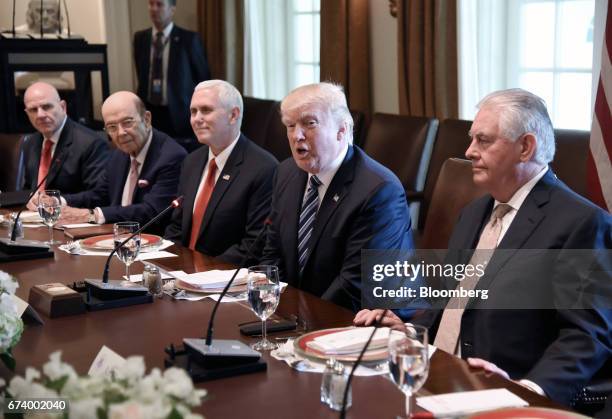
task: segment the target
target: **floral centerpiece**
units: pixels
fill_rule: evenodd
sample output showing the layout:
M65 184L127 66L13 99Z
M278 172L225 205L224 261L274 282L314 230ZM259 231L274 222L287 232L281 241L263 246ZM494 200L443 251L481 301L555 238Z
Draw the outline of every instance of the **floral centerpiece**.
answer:
M0 358L9 369L14 370L15 362L11 350L19 340L23 331L23 323L17 312L17 307L14 299L14 295L18 285L14 278L10 275L3 271L0 271Z
M177 368L169 368L162 372L156 367L146 376L143 357L135 356L127 358L124 365L106 376L79 376L70 365L61 361L61 352L57 351L50 355L50 360L42 367L42 373L33 368L26 368L25 377L17 376L10 381L6 396L18 399L41 398L62 398L68 400L68 412L52 414L45 417L91 419L108 418L112 419L127 418L193 419L203 417L191 412L191 408L199 405L206 394L205 390L195 389L191 379L184 370Z

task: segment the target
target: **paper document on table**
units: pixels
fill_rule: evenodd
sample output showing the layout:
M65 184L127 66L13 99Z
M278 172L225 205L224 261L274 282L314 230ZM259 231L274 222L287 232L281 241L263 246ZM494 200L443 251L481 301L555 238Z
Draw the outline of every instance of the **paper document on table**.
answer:
M506 389L492 389L488 390L484 390L452 393L421 397L417 397L417 404L421 407L433 413L435 417L450 416L463 416L472 413L503 408L528 406L527 402Z
M309 348L328 354L344 354L353 353L362 349L373 331L373 327L359 327L336 333L331 333L317 337L307 343ZM385 347L388 341L390 329L387 327L377 329L368 347L369 350Z
M99 228L100 227L98 224L88 223L77 223L75 224L63 224L61 227L65 229L80 228L90 228L95 227Z
M106 346L104 344L93 362L88 372L88 375L101 377L108 376L113 372L121 368L125 365L126 360L121 356Z
M234 274L235 270L213 270L184 275L178 278L189 286L203 290L208 289L216 289L224 287ZM244 268L238 272L232 285L235 286L240 285L244 285L247 281L248 270Z
M32 211L23 211L20 216L20 220L24 223L42 223L42 220L43 221L38 212Z

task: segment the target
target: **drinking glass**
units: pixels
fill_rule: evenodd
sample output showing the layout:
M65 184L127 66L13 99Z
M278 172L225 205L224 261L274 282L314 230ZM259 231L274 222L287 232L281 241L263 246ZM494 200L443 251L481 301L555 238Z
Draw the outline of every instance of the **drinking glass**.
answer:
M427 329L421 326L406 324L402 330L391 330L389 336L388 348L389 354L389 370L391 378L399 389L405 394L406 400L406 417L410 419L412 412L412 395L420 389L425 382L429 372L428 339Z
M278 266L266 265L260 265L248 268L248 277L247 281L248 299L252 309L257 316L262 320L262 340L250 345L254 350L263 351L276 349L277 345L267 340L266 333L266 321L275 311L279 303L280 297L280 286L278 270Z
M38 212L42 219L44 224L48 226L49 230L49 241L44 243L50 246L61 243L60 241L53 241L53 227L59 218L61 213L61 198L59 190L45 190L38 193Z
M131 239L116 251L116 256L126 265L126 277L129 282L130 277L129 270L130 265L134 262L140 252L141 242L141 237L139 233ZM114 246L115 248L140 228L139 223L130 221L126 222L118 222L113 225L114 239Z

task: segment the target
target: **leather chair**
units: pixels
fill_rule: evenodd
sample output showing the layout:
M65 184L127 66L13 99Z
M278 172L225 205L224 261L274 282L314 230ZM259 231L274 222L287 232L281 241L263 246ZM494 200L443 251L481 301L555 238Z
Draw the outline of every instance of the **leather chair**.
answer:
M21 147L23 134L0 134L0 155L3 156L3 163L0 167L0 191L4 192L17 190L18 179L20 179L19 175L23 169L23 163L21 160Z
M243 97L243 116L241 132L258 145L263 146L266 141L267 137L268 128L271 122L274 117L280 118L277 112L277 101L250 97Z
M362 147L365 140L366 124L365 116L362 112L358 111L351 110L351 114L353 119L353 144Z
M429 166L422 195L415 199L420 199L421 203L420 214L418 222L419 231L423 229L425 225L432 199L433 194L442 165L450 158L465 159L465 152L469 146L470 140L468 134L472 121L451 119L447 119L439 123L436 139L434 143Z
M555 129L556 151L554 159L551 165L557 176L573 190L582 196L587 197L587 160L589 153L590 131Z
M438 120L434 118L416 117L389 114L375 113L372 119L363 148L367 154L388 168L397 175L406 191L407 198L410 203L415 195L422 193L430 161L431 154L438 125ZM414 216L418 213L418 201L415 205L411 205L413 220L418 219ZM417 226L415 222L413 228Z
M450 158L445 161L439 173L430 204L424 230L419 242L419 248L430 249L443 249L447 248L449 238L461 211L468 203L486 194L483 189L476 186L472 180L472 166L470 161L462 159Z

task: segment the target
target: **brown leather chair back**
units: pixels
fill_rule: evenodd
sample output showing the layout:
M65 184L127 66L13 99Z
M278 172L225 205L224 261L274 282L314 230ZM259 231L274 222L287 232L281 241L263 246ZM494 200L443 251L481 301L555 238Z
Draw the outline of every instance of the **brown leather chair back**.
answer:
M469 145L470 141L468 134L472 121L451 119L447 119L439 123L436 139L433 148L424 188L423 196L418 223L419 229L423 229L425 225L434 190L442 165L450 158L465 158L465 152Z
M434 140L439 121L435 118L417 117L377 113L373 117L365 140L364 149L367 154L394 172L399 178L407 193L421 192L424 186Z
M484 195L485 191L474 184L472 180L472 166L470 161L456 158L450 158L444 162L438 176L429 207L429 211L422 236L419 244L419 248L430 249L447 249L448 241L461 210L470 202Z
M587 175L586 170L589 151L590 131L555 129L556 151L554 159L550 164L558 177L574 191L582 196L587 197Z
M277 111L278 102L273 100L262 99L244 96L243 101L243 116L241 129L242 133L258 145L263 146L266 141L268 128L274 117L279 118Z
M6 192L16 190L16 186L20 164L21 146L23 134L0 134L0 156L2 156L2 163L0 166L0 191Z

